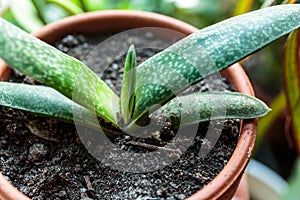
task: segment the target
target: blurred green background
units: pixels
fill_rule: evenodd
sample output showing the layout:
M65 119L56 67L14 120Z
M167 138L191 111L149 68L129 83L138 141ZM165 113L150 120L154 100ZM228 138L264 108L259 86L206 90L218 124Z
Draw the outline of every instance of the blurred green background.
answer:
M70 15L77 14L84 12L100 10L117 9L122 9L141 10L155 12L175 17L182 20L190 23L200 28L211 24L226 18L233 13L236 2L235 0L190 0L186 1L180 0L172 1L174 0L20 0L1 0L2 6L7 5L6 9L1 11L1 15L5 18L25 29L26 31L31 32L38 29L41 25L55 21Z
M120 9L141 10L155 12L171 16L189 23L200 29L230 17L236 15L263 7L283 3L297 3L296 1L262 0L163 0L0 0L0 16L15 24L28 32L36 31L43 25L69 16L91 11L114 9ZM281 94L282 88L282 54L287 36L285 36L243 61L243 66L250 78L255 88L256 95L272 106L277 99L281 108L275 117L261 120L259 125L261 128L259 134L254 157L273 169L285 178L289 177L294 161L297 156L297 152L293 144L290 125L286 114L285 103L277 97Z

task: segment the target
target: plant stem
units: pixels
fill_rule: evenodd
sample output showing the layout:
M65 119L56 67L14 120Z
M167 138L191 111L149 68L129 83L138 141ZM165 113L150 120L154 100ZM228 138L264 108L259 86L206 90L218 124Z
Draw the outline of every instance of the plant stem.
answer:
M162 147L158 146L145 143L132 141L130 141L125 144L127 144L135 146L141 147L152 150L161 150L166 151L172 153L179 154L179 155L183 153L180 150L176 149L172 149L164 147Z

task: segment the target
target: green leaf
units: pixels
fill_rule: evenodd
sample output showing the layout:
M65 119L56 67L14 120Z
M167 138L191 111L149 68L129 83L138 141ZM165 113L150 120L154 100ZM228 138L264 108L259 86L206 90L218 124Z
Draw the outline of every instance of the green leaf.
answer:
M15 0L10 0L10 8L13 15L16 20L21 27L25 30L29 32L37 31L38 30L44 25L43 21L39 18L38 13L38 12L35 8L31 0L21 0L23 1Z
M287 100L288 107L292 117L292 121L297 138L298 142L298 149L300 149L300 117L299 119L300 113L300 73L299 75L300 67L300 33L299 29L291 33L287 41L286 47L284 55L284 74L285 92Z
M43 86L35 86L31 85L14 83L4 82L0 82L0 105L31 112L36 114L58 119L69 122L73 122L73 112L77 114L76 118L84 124L89 125L97 126L98 125L90 124L91 120L85 120L92 116L92 112L85 108L75 103L61 94L55 90L49 87Z
M274 124L276 120L285 109L286 107L286 97L283 91L281 91L281 93L271 102L270 107L273 110L268 115L260 119L258 123L259 128L258 129L255 146L254 153L256 153L260 146L263 140L266 136L268 132L269 132L272 125L273 124Z
M239 93L233 92L207 92L203 93L199 92L188 95L175 98L160 109L160 113L168 119L175 118L180 119L181 125L186 125L193 124L205 121L219 119L248 119L265 116L270 110L266 104L260 100L254 97L247 95Z
M65 18L66 17L70 15L62 8L54 4L48 4L44 11L44 15L46 23L51 23L58 20Z
M141 117L155 105L159 104L163 105L180 92L191 85L199 81L204 77L226 68L236 62L260 49L280 37L292 31L300 26L300 5L280 5L262 9L228 19L194 33L147 60L137 67L136 100L136 104L133 116L133 120L137 120Z
M17 26L20 26L13 15L13 12L12 14L11 9L8 9L4 11L1 16L2 18Z
M239 15L244 13L249 12L254 2L254 0L245 0L241 1L237 1L236 4L235 8L233 12L233 14L234 16Z
M114 3L110 1L100 0L80 0L84 3L81 4L85 5L87 11L92 11L103 10L107 8L110 8L110 4L112 4Z
M48 3L52 3L59 6L65 10L71 15L74 15L84 13L84 12L81 8L71 1L65 0L47 0Z
M124 9L125 10L130 8L130 0L119 0L117 5L117 9Z
M300 157L298 157L295 162L293 172L289 179L288 183L289 185L287 193L282 197L282 200L298 200L299 198L300 179Z
M31 1L35 7L36 10L39 18L45 25L46 23L46 22L44 14L45 10L46 10L47 4L45 1L46 0L31 0Z
M90 109L95 109L97 115L109 122L111 122L116 126L116 114L119 109L119 97L94 73L80 61L63 53L51 46L28 34L15 26L0 18L0 57L4 59L10 66L59 91L67 97L71 99L72 97L78 103ZM76 90L76 94L74 97L73 94Z
M126 124L128 124L132 116L135 103L135 94L134 94L136 82L136 65L137 65L135 49L134 50L134 45L131 45L128 51L126 58L124 70L124 74L122 82L121 97L121 110L125 125Z

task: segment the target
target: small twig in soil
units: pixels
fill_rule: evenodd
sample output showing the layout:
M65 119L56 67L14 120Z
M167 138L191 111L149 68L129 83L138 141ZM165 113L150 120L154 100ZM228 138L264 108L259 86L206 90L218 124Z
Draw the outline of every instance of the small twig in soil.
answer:
M131 145L132 145L144 148L151 150L161 150L166 151L172 153L178 154L182 154L182 152L180 150L176 149L172 149L164 147L157 146L145 143L138 142L132 141L128 141L130 142L126 142L126 144Z
M9 156L9 154L4 151L0 150L0 156L10 157Z
M84 176L85 184L86 182L87 190L90 192L94 192L95 191L93 187L92 186L92 185L88 176Z

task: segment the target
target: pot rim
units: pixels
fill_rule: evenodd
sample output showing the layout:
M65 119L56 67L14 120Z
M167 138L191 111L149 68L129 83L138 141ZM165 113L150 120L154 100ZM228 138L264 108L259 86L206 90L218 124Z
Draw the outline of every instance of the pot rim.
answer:
M45 26L32 34L48 43L54 43L54 41L70 32L78 32L84 26L88 26L84 33L93 33L100 30L91 24L97 24L97 21L102 20L102 22L106 22L111 21L108 23L102 23L100 29L104 29L107 31L116 31L115 25L119 25L118 30L142 27L162 27L172 29L188 35L194 32L198 29L186 23L170 17L159 14L142 11L118 10L107 10L103 11L98 11L71 16ZM229 161L218 175L207 185L187 199L193 200L200 199L231 199L238 185L240 179L250 158L254 146L257 129L257 119L251 119L249 120L243 120L241 123L240 136L236 147ZM222 71L221 74L227 78L233 80L236 90L242 93L254 96L254 92L250 82L246 74L239 63L234 65ZM7 65L0 62L0 78L1 74L7 78L8 70ZM0 184L0 198L1 194L5 188ZM1 184L1 178L4 176L0 176L0 182ZM62 29L62 32L57 31ZM86 20L92 20L89 22Z

